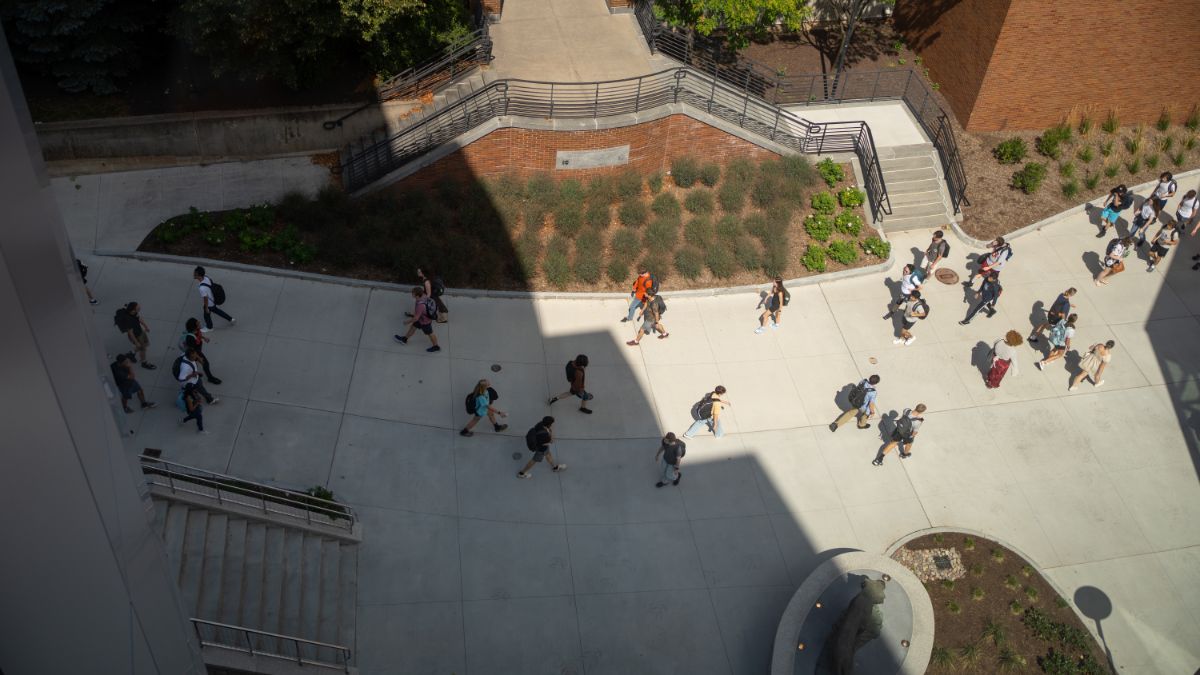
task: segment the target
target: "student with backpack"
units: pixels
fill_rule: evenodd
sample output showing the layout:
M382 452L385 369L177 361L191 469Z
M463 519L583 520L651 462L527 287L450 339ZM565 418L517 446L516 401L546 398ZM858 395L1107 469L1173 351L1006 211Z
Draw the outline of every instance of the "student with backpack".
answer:
M1036 363L1037 369L1042 370L1046 364L1064 356L1071 346L1071 341L1076 331L1075 326L1077 319L1077 314L1071 314L1064 320L1051 327L1048 336L1050 350L1047 356Z
M915 340L915 336L909 331L916 325L916 320L923 320L928 317L930 309L927 303L922 297L920 291L915 290L911 293L909 302L905 306L901 321L901 329L897 338L893 340L893 344L902 344L907 347Z
M911 456L912 446L921 426L924 421L923 414L927 409L924 404L918 404L914 409L905 409L903 413L897 420L896 425L891 434L891 440L881 449L871 464L882 467L884 457L893 449L900 445L900 457L903 459Z
M714 437L719 438L724 435L723 423L721 418L724 408L732 404L725 400L726 388L718 384L712 392L705 395L700 401L693 405L692 412L693 422L687 431L683 434L683 438L689 439L705 427L713 433Z
M1062 292L1051 305L1047 313L1047 319L1036 327L1028 338L1029 342L1033 343L1038 341L1045 330L1070 314L1070 311L1073 307L1071 299L1078 292L1074 287L1070 287Z
M906 305L911 299L913 293L917 292L923 283L924 278L916 272L914 265L910 264L906 264L902 269L902 273L899 284L898 295L888 306L888 312L884 315L884 319L890 318L902 307Z
M1181 199L1177 207L1175 217L1175 223L1181 235L1185 233L1192 220L1200 210L1200 197L1197 193L1197 190L1189 190ZM1194 236L1200 228L1200 220L1198 220L1196 228L1190 233Z
M945 240L943 231L939 230L933 233L932 239L930 244L925 251L923 266L924 273L926 278L933 273L939 263L945 259L950 254L950 248L949 243Z
M116 387L120 393L122 406L125 413L133 413L128 403L135 394L138 398L142 409L148 409L156 407L155 403L147 401L143 389L137 380L132 366L134 361L126 354L118 354L117 358L110 366Z
M406 313L410 318L405 322L408 327L407 332L402 336L398 334L394 335L394 339L401 344L407 344L409 339L418 329L428 336L433 345L425 350L432 353L440 351L436 335L433 334L433 322L437 312L436 302L426 294L424 288L418 286L412 288L411 292L415 302L413 313Z
M592 414L592 410L587 407L587 402L595 398L592 394L586 391L586 377L585 372L589 362L587 355L580 354L565 365L566 380L570 383L570 387L567 391L551 397L548 401L548 405L552 405L558 400L572 396L580 398L580 406L579 411L586 414Z
M998 273L1002 271L1007 262L1013 257L1013 250L1003 237L998 237L989 244L990 251L988 255L977 258L977 267L963 284L968 287L972 286L975 276L986 276L989 272L994 271Z
M683 473L679 469L682 459L686 453L686 443L676 437L674 433L668 432L663 438L655 457L655 462L659 464L660 470L660 478L656 485L657 489L669 484L678 486Z
M136 302L130 302L117 310L114 315L114 323L120 332L126 335L133 347L132 356L136 355L136 360L140 362L142 367L149 370L153 370L157 367L146 360L146 355L150 341L148 335L150 328L140 316L140 305Z
M1110 283L1104 280L1108 276L1121 273L1126 269L1123 260L1132 250L1133 240L1129 237L1115 238L1108 243L1105 250L1105 255L1102 261L1102 269L1094 278L1094 283L1097 287Z
M490 386L489 380L481 379L466 398L465 403L466 411L472 417L460 432L460 435L469 437L474 435L472 429L483 417L487 417L494 427L495 432L499 433L508 428L508 424L501 424L497 422L497 417L506 418L508 414L494 407L493 404L499 397L498 393Z
M180 420L180 426L185 425L189 420L196 419L197 431L200 435L209 433L204 430L202 413L203 413L202 393L199 389L199 385L188 384L180 391L177 404L185 413L185 417Z
M544 460L549 461L553 472L557 473L566 469L567 465L560 463L556 463L551 453L550 447L553 441L553 435L551 429L556 419L550 416L546 416L527 432L525 439L527 448L534 453L532 457L516 475L521 479L529 479L533 477L529 472L535 464Z
M1146 234L1149 229L1150 224L1156 220L1157 214L1152 199L1146 199L1134 217L1129 232L1129 237L1135 239L1139 247L1145 244L1146 240Z
M195 318L189 318L185 324L185 331L181 336L178 346L181 352L185 354L190 350L194 350L197 355L199 364L203 369L205 377L214 385L220 385L223 381L211 374L211 366L209 360L203 351L203 344L211 341L202 332L199 321Z
M189 389L201 396L210 404L214 405L220 402L204 388L200 374L199 355L193 347L176 359L172 365L172 374L182 389Z
M997 272L991 270L985 278L979 291L977 304L970 309L964 320L960 321L960 325L968 325L979 311L985 309L989 318L993 317L996 312L995 305L1003 291L1003 287L999 284Z
M225 289L220 285L214 282L206 274L205 267L197 266L194 270L194 278L197 282L199 294L202 299L202 308L205 327L200 330L207 333L213 329L211 314L216 314L225 319L232 325L236 325L236 320L219 307L226 301Z
M1176 222L1170 222L1161 226L1151 242L1151 248L1149 254L1149 264L1146 272L1152 272L1161 261L1168 253L1170 249L1179 243L1179 232Z
M1103 238L1110 227L1116 224L1120 217L1120 213L1133 205L1133 196L1124 184L1119 184L1111 189L1102 206L1102 210L1100 214L1100 224L1101 228L1096 238Z
M638 309L643 306L647 292L658 296L659 286L657 278L651 274L643 263L639 268L639 273L634 282L627 316L620 321L628 322L633 320Z
M771 288L761 304L765 304L766 309L760 316L760 326L755 330L755 334L762 334L765 330L767 319L771 320L771 329L780 328L782 309L790 303L790 294L784 286L782 276L775 276Z
M877 396L876 387L880 381L880 377L876 373L854 385L849 394L850 408L844 410L834 422L829 425L830 431L834 432L853 417L857 417L856 424L859 429L868 429L872 425L867 421L876 415L875 401Z
M77 270L84 286L85 292L88 298L89 304L93 305L97 305L99 301L94 297L87 285L87 276L89 268L80 259L76 258L75 261Z
M653 331L658 330L658 339L667 339L669 335L661 321L661 316L666 310L666 303L661 297L648 291L646 295L645 300L638 318L642 322L633 340L626 342L630 346L637 346L645 335Z
M434 300L436 308L435 318L437 323L448 323L448 310L442 299L445 291L445 286L441 277L436 275L429 267L417 267L417 273L418 277L424 287L426 295ZM406 313L406 317L412 317L411 313Z
M1177 191L1178 185L1170 172L1164 172L1159 176L1159 181L1156 185L1149 198L1153 202L1156 213L1161 213L1167 202Z

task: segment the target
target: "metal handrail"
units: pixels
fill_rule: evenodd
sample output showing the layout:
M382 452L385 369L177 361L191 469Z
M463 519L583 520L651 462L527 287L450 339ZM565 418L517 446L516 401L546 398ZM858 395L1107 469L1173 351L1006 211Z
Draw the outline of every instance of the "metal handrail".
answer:
M483 20L481 25L473 32L447 46L438 57L426 63L409 68L381 82L377 87L379 101L385 101L400 98L418 98L421 94L437 91L463 73L492 61L492 44L487 21Z
M294 491L143 455L141 457L143 473L149 483L170 489L172 493L192 494L216 499L220 503L231 503L261 511L266 514L276 514L304 521L310 525L314 523L353 532L357 519L356 513L347 505Z
M352 653L349 647L223 623L195 618L190 618L201 646L240 652L253 656L259 656L294 662L301 666L314 666L349 673ZM202 627L216 629L211 632L212 638L207 638ZM334 661L318 658L331 653L335 656ZM289 654L283 649L284 645L291 645L293 654ZM276 650L261 646L277 644ZM222 639L223 636L233 636L233 639ZM237 641L244 637L244 646Z

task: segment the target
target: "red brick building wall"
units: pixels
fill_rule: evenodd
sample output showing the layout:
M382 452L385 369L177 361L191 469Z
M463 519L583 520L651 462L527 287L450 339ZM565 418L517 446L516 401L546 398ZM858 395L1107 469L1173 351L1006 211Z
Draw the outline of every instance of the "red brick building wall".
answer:
M401 188L417 185L428 186L441 181L467 181L513 173L523 176L544 172L559 180L572 179L588 179L596 175L617 173L631 167L645 173L668 170L672 159L685 155L691 155L703 161L715 161L722 164L736 157L763 159L778 155L685 115L671 115L666 118L614 129L582 131L555 131L508 128L499 129L401 180L396 185ZM629 164L592 169L556 170L556 151L598 150L626 145L630 145Z
M920 54L963 127L971 131L1044 128L1085 111L1098 118L1115 109L1122 123L1153 122L1166 107L1178 122L1200 101L1194 85L1200 75L1200 44L1186 27L1197 19L1184 11L1185 3L1161 0L900 0L895 9L895 24L913 50Z

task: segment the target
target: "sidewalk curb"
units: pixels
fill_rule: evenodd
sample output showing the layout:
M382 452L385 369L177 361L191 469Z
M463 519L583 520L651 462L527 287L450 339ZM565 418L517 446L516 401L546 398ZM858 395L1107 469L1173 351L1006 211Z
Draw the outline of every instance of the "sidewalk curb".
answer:
M1070 216L1086 212L1091 202L1102 201L1108 194L1103 193L1076 206L1055 214L1035 223L1019 228L1003 236L1008 241L1040 230ZM965 243L976 248L986 249L990 242L976 239L965 233L958 222L952 221L950 225L958 238ZM1200 169L1194 169L1173 176L1175 180L1180 182L1184 179L1200 176ZM1157 184L1157 180L1153 180L1129 188L1130 192L1135 192L1147 190ZM1181 188L1181 193L1188 191Z

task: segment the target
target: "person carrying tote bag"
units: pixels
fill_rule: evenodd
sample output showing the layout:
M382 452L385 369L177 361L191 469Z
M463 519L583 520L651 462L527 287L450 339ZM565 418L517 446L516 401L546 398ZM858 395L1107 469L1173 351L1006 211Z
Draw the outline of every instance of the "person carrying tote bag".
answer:
M1014 375L1019 375L1019 370L1017 366L1017 352L1016 347L1020 346L1024 341L1020 333L1014 330L1009 330L1005 337L995 342L992 347L991 353L992 363L986 379L986 386L990 389L998 388L1002 380L1009 371Z

